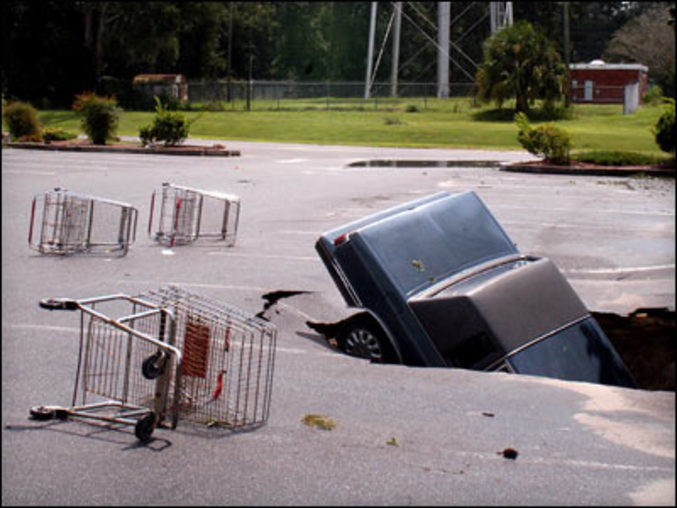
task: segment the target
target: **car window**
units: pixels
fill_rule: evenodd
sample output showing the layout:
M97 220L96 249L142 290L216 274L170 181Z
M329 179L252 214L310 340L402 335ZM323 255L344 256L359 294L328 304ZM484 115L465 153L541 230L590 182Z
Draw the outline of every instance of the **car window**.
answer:
M636 386L618 354L613 348L593 318L589 318L557 333L511 356L508 361L517 373L522 372L530 374L564 379L630 387Z

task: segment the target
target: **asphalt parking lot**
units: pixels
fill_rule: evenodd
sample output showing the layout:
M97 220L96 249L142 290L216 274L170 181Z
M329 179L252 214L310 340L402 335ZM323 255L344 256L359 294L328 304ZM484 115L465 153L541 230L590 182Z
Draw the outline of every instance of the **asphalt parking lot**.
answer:
M525 153L294 145L222 142L243 154L233 158L121 154L95 154L7 149L2 150L2 500L5 505L78 504L594 504L675 504L674 393L631 390L494 373L374 365L333 352L322 338L304 325L306 320L328 321L345 315L343 301L312 246L321 232L373 212L434 192L475 190L523 252L551 258L591 310L627 314L640 307L675 307L675 179L590 177L504 173L493 167L358 167L348 164L371 159L516 161L530 158ZM26 418L31 405L69 403L73 383L78 324L74 314L42 311L37 304L41 298L61 296L79 298L116 293L136 294L172 283L258 314L264 307L263 295L275 290L306 291L268 308L265 315L279 328L271 417L265 428L238 434L180 424L176 431L158 429L151 443L139 446L129 429L113 429L76 422L36 422ZM125 257L46 257L28 249L31 197L56 187L127 202L140 211L135 242ZM169 249L155 244L148 234L150 196L164 182L238 194L242 207L236 246L228 248L209 242ZM310 428L300 421L308 413L326 414L338 422L332 431ZM511 446L519 456L513 461L496 453Z

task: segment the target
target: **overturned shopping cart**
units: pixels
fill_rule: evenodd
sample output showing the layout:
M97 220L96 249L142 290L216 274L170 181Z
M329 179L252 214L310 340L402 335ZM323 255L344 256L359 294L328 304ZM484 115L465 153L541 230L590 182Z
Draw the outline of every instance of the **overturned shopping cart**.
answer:
M30 247L44 254L66 255L80 253L104 254L108 255L113 254L124 256L135 239L138 211L127 203L76 193L60 188L54 189L33 197L28 243Z
M80 344L71 406L39 406L31 408L30 415L36 419L66 418L72 416L134 426L136 437L147 441L157 426L176 428L179 418L200 424L238 429L260 426L267 421L270 409L277 329L271 324L228 305L208 299L180 288L171 286L139 296L113 295L80 300L52 299L40 301L41 307L53 310L80 310Z
M231 246L235 244L239 220L240 208L240 199L236 195L217 192L204 191L165 182L159 192L154 190L151 199L148 232L156 242L170 247L189 244L201 238L224 241L226 246ZM157 228L153 234L153 218L157 216ZM158 193L160 198L155 199Z

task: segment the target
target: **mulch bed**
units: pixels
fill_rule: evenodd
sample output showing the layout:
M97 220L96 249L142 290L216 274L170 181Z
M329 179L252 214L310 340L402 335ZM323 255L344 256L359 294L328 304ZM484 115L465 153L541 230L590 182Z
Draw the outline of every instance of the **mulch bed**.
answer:
M676 170L675 165L667 166L658 164L648 165L616 166L610 166L577 161L572 161L567 165L556 165L542 160L504 164L501 169L507 171L556 174L571 174L586 175L609 176L626 176L636 174L638 175L643 174L649 176L662 176L675 177Z
M109 152L132 153L153 153L169 155L197 155L220 156L240 156L240 150L228 150L224 145L216 144L209 146L183 144L176 146L168 146L158 145L143 147L137 143L127 143L121 142L102 145L93 145L90 140L84 139L74 139L76 140L57 141L53 141L45 143L27 142L11 142L7 144L8 147L50 150L75 151Z

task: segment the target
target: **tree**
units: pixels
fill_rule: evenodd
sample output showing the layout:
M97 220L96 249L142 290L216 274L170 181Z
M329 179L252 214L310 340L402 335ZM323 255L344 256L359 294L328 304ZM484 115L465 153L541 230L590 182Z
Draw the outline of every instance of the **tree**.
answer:
M180 2L178 5L181 21L178 34L179 50L179 56L176 67L189 78L220 77L225 74L227 59L227 25L229 12L224 3L220 2Z
M527 112L530 106L538 99L544 99L548 105L564 97L567 89L568 77L567 69L554 45L542 32L534 30L533 26L525 21L520 21L512 26L504 28L485 41L483 52L483 60L476 74L478 85L478 98L483 101L495 101L500 109L505 100L515 98L516 102L515 112Z
M668 24L670 17L670 4L663 3L653 6L636 18L629 21L621 28L615 32L604 54L604 58L611 62L636 62L647 66L649 78L655 81L664 91L668 95L673 95L675 90L674 78L675 60L675 36L674 27Z
M104 63L102 71L110 75L122 78L130 78L135 74L152 72L169 73L176 71L176 63L179 57L179 31L181 23L179 6L174 2L112 2L108 10L109 22L103 37L102 47Z
M37 107L69 106L72 102L74 94L93 85L93 74L88 55L83 43L83 31L82 17L77 11L74 2L61 2L54 0L46 0L41 2L9 0L1 3L2 15L2 87L4 95L32 102Z

